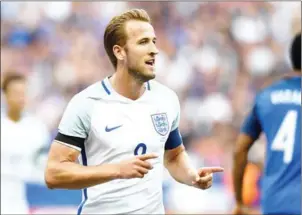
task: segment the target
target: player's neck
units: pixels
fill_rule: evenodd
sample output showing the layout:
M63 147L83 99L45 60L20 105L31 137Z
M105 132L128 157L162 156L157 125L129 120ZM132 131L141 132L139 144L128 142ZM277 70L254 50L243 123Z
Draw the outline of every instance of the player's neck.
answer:
M116 71L112 77L109 80L114 90L119 94L127 98L134 100L138 99L143 94L145 90L144 83L142 83L136 80L130 75L126 72L120 71Z
M7 110L7 115L9 119L15 122L18 122L21 118L21 114L22 116L21 112L10 109Z

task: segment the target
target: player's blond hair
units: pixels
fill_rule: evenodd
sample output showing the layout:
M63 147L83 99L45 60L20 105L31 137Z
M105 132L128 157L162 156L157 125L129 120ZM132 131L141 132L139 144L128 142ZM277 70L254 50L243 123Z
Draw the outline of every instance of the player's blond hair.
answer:
M124 46L126 43L127 37L124 26L127 21L133 20L137 20L146 22L151 23L151 20L148 14L145 10L141 9L133 9L128 11L127 11L120 15L113 17L107 26L105 30L104 37L104 46L107 54L109 58L115 69L116 69L117 65L117 59L114 54L113 51L113 46L115 45Z

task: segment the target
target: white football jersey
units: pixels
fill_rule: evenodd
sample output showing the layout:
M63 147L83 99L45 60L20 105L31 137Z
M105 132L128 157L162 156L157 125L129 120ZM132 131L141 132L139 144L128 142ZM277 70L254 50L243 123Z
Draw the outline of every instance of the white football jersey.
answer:
M124 160L132 158L137 155L148 153L155 153L159 155L158 158L149 160L154 168L146 175L141 179L118 179L88 188L83 190L83 201L79 208L78 213L89 214L123 214L127 213L144 214L165 214L163 203L162 189L163 171L163 156L166 142L170 132L178 128L180 109L178 97L173 91L166 87L155 81L150 81L146 83L146 89L143 95L137 100L132 100L122 96L113 89L107 76L103 81L95 83L73 97L66 109L59 126L59 133L75 137L86 138L83 149L70 145L70 146L82 151L80 159L83 165L98 165L108 163L117 163Z

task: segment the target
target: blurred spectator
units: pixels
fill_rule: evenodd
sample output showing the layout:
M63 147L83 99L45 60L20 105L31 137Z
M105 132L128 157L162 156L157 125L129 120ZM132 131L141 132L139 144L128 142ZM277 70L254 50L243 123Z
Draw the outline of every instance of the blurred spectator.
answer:
M40 183L43 179L43 174L46 162L42 160L39 151L47 147L50 140L49 133L45 125L35 117L27 113L24 109L26 101L26 81L24 76L19 74L13 74L9 73L3 80L2 87L7 106L1 113L1 124L2 128L1 141L1 204L1 214L29 214L29 208L26 195L26 189L25 182L34 181Z

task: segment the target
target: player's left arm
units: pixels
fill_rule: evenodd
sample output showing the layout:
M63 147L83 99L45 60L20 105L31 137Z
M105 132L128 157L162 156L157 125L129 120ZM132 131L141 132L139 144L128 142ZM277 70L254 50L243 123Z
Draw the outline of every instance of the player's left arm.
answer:
M254 107L246 118L242 126L241 131L237 139L235 147L233 161L234 159L233 174L233 182L237 207L238 208L236 213L241 214L240 209L243 205L242 192L244 174L248 159L248 154L249 150L252 145L259 137L262 131L261 125L257 116L257 107L255 102Z
M189 159L188 155L182 142L180 135L178 133L179 137L173 141L175 142L171 143L171 139L167 141L165 149L164 158L164 164L167 169L172 177L177 181L184 184L191 185L193 180L191 175L195 173L195 169ZM174 135L172 130L172 136L170 133L169 138ZM171 148L170 147L173 143L174 146L175 147ZM178 130L174 132L178 132Z
M213 178L212 174L216 172L222 172L224 168L218 167L207 167L196 169L193 165L186 151L181 138L178 128L170 133L169 138L166 144L164 156L164 164L170 174L174 179L180 183L202 189L207 189L211 187Z
M166 167L170 174L175 180L179 182L190 186L194 186L198 188L205 189L211 187L212 183L212 172L220 172L224 170L220 167L206 168L202 168L198 170L193 166L183 144L182 138L178 128L179 124L180 116L180 108L178 98L177 99L177 111L176 118L173 122L170 134L165 145L164 162L165 167Z

